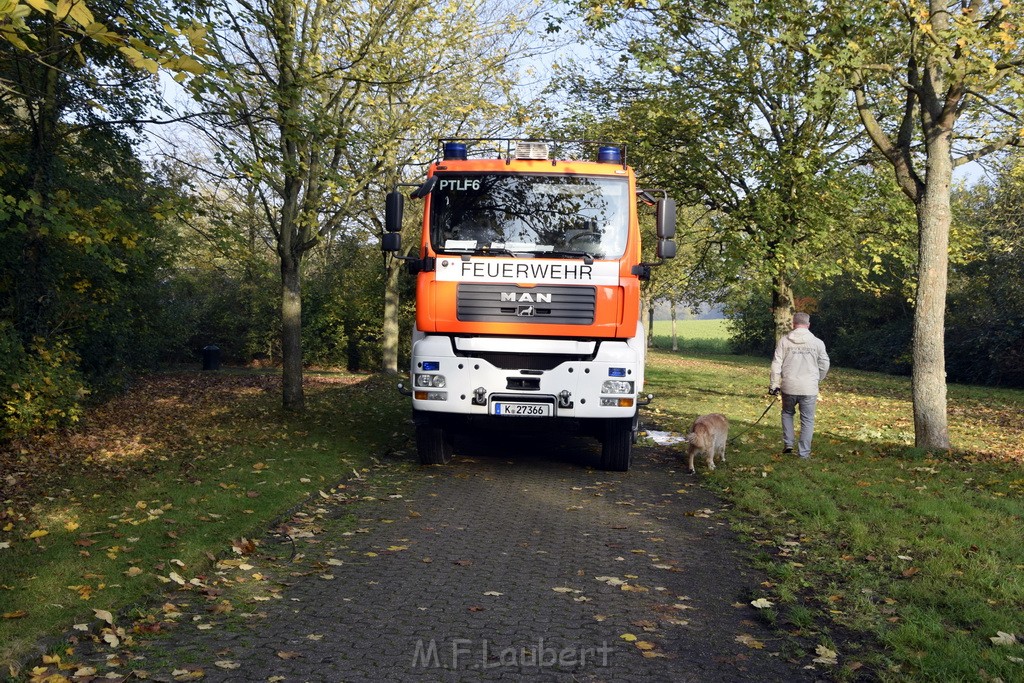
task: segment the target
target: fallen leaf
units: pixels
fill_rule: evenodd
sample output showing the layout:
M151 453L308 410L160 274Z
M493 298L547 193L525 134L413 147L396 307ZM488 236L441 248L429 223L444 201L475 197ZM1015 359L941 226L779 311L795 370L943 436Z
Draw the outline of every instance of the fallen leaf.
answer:
M483 593L483 595L488 596L501 596L504 594L503 593L495 591L488 591Z
M213 662L218 668L232 670L237 669L241 667L241 663L236 661L230 660L221 660Z
M596 576L595 579L604 583L611 586L621 586L626 583L625 581L616 577L606 576Z
M50 533L46 530L41 529L30 532L25 538L28 540L30 540L42 537L47 535Z
M286 660L290 660L302 657L301 653L293 651L279 651L276 653L279 658Z
M654 644L647 641L635 641L635 646L641 650L647 651L652 650L656 647Z
M823 645L818 645L815 650L818 655L812 662L829 665L836 665L838 660L838 653L830 649Z
M762 649L765 647L764 643L757 640L752 636L748 634L741 634L735 637L735 641L743 644L753 649Z
M574 589L567 587L555 587L551 589L557 593L570 593L574 592Z
M22 618L28 615L28 612L24 610L16 610L18 611L7 612L2 614L2 618L7 619L13 619Z
M751 605L758 609L764 609L773 607L773 603L769 600L764 598L760 598L755 600L751 601Z
M999 631L997 631L997 636L989 638L994 645L1005 646L1017 644L1018 641L1015 634Z
M112 626L114 622L113 616L110 611L99 609L93 609L95 617L100 619L106 622Z
M620 638L627 642L633 642L637 641L637 636L631 633L620 634Z

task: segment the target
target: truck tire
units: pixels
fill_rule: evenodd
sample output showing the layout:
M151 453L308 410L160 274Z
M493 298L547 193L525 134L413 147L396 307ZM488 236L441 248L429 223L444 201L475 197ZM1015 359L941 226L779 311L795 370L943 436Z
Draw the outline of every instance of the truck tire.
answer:
M607 420L602 441L601 469L608 471L616 471L623 472L628 471L631 463L631 456L634 434L634 420L631 418Z
M449 430L435 425L416 425L416 442L418 455L420 463L424 465L444 465L451 459L453 452L453 436Z

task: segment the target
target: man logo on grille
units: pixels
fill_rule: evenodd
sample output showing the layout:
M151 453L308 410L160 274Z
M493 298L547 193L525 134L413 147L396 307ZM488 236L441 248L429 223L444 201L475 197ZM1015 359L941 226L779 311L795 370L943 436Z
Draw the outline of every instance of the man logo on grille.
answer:
M517 316L522 317L535 317L535 306L519 306L517 312Z

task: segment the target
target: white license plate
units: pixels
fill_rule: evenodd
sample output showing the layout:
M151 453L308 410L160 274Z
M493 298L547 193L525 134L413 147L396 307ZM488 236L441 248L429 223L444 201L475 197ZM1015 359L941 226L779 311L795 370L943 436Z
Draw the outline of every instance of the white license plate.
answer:
M547 417L552 415L552 405L544 403L526 403L504 402L496 402L491 404L491 414L498 416L515 416L538 417Z

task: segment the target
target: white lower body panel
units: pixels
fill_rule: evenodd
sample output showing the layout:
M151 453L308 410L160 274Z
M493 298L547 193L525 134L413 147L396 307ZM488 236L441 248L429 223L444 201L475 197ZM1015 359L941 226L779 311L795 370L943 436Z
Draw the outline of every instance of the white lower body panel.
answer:
M646 342L642 328L638 328L638 336L628 340L574 340L491 337L455 337L414 333L411 372L414 411L469 416L547 417L580 419L631 418L636 414L638 397L643 389ZM609 380L633 382L630 393L602 393L602 385ZM416 386L416 375L443 375L444 387ZM602 399L632 399L628 406L602 406ZM416 392L429 392L436 397L444 396L445 400L422 400ZM496 416L496 403L509 411ZM533 362L533 357L544 357L544 362Z

